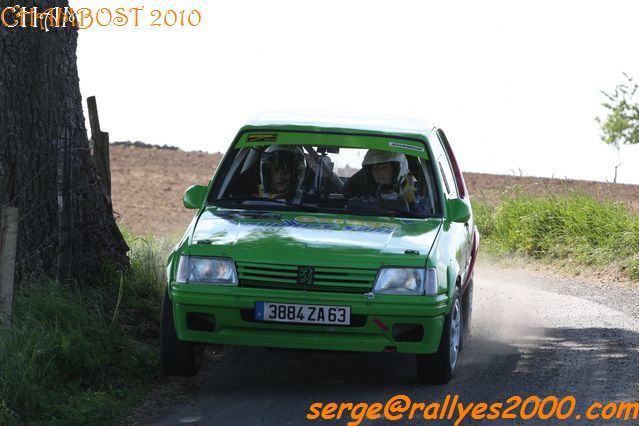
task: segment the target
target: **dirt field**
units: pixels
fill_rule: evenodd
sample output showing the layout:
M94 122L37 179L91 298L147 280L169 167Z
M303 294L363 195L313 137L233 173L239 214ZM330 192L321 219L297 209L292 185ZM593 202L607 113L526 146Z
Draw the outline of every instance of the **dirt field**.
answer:
M200 152L186 152L178 150L124 146L111 146L112 192L114 211L119 217L118 221L134 233L138 235L174 236L183 232L193 216L194 211L185 209L182 204L182 196L185 189L192 184L207 184L221 158L221 154L211 154ZM472 199L494 204L498 202L502 194L515 190L520 190L535 194L541 194L558 192L565 193L575 190L587 192L602 200L613 200L626 202L635 212L639 210L639 185L610 184L595 182L528 177L508 176L474 173L464 173Z
M135 234L140 235L172 236L183 232L193 216L194 211L185 209L182 203L182 196L188 186L196 184L207 185L216 167L221 158L221 154L211 154L200 152L186 152L178 150L121 146L111 146L112 194L114 212L119 217L118 221Z

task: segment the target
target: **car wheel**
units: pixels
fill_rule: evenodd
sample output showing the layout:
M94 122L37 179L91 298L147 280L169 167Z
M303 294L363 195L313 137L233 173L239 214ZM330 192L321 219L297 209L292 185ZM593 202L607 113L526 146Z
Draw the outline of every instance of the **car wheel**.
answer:
M160 333L160 356L163 369L165 374L174 376L189 377L195 375L198 371L202 362L204 347L203 345L182 341L178 339L175 329L173 313L173 307L167 291L164 296L161 310Z
M439 347L437 352L433 354L419 354L416 356L417 372L418 378L422 383L435 384L444 384L449 382L453 377L458 361L463 335L463 312L462 305L457 287L455 288L450 312L445 317L442 336Z

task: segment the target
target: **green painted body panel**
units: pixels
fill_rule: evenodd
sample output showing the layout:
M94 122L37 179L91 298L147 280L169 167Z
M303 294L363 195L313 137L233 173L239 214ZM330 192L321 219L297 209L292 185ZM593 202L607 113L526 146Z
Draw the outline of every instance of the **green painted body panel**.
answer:
M253 346L314 349L381 352L388 346L394 346L398 352L419 353L431 353L436 351L441 335L443 316L447 309L447 296L429 297L427 301L408 296L398 302L397 297L378 295L373 302L360 295L240 288L218 287L182 284L173 285L174 314L179 338L186 341ZM385 331L372 321L368 321L361 327L346 327L322 325L295 325L251 322L242 320L241 310L253 310L256 301L351 306L351 315L365 315L379 320L390 327L396 323L421 324L424 328L424 339L420 342L395 342L389 331ZM197 312L215 315L216 327L214 332L192 331L186 325L186 312Z
M180 340L196 342L271 347L378 352L391 349L409 353L436 353L441 338L444 316L450 311L450 297L455 286L465 279L470 257L468 223L454 223L448 218L444 204L444 217L422 219L322 213L303 211L269 211L260 215L246 215L244 210L203 205L169 258L167 269L169 295L173 303L176 332ZM386 132L361 128L327 127L310 125L254 124L242 128L230 147L278 143L300 143L301 136L311 145L334 145L393 150L429 159L428 132ZM350 326L309 325L255 322L252 317L256 302L274 302L351 307L351 315L361 318L363 322ZM438 296L370 295L378 270L383 266L421 268L436 267L438 279ZM227 257L235 262L240 283L239 287L175 283L180 255ZM394 324L414 324L423 326L423 338L416 342L395 341L392 330ZM215 320L214 331L196 331L187 325L187 314L210 314ZM296 282L297 266L315 267L315 282L303 287ZM389 146L388 142L400 142L408 146ZM215 180L222 177L214 176L208 187L209 192ZM470 217L470 229L475 228Z
M210 207L203 210L194 230L189 255L210 255L233 258L236 262L255 261L266 263L322 266L376 268L382 265L397 266L424 267L426 257L441 225L441 219L399 219L379 217L375 218L370 217L299 212L277 212L278 217L253 219L240 216L241 211ZM417 250L420 254L405 254L405 250Z
M183 197L183 204L185 208L190 209L199 209L203 204L207 194L208 190L208 186L197 185L193 185L187 189Z

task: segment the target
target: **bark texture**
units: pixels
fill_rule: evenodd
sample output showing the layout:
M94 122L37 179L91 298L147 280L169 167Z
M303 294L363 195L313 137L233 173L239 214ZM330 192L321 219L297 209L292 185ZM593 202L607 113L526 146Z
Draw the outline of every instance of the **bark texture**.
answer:
M0 206L13 205L19 207L20 215L16 269L16 281L20 283L32 276L42 274L56 276L58 254L61 250L59 233L60 211L58 201L61 141L67 140L71 188L69 199L71 208L71 226L69 236L70 264L66 265L70 272L70 277L82 284L91 282L98 276L105 261L123 266L128 263L126 253L128 249L115 223L102 183L97 177L91 157L83 113L76 59L77 30L68 28L50 28L49 32L36 28L8 28L0 24ZM36 6L41 10L68 6L68 0L26 2L25 6ZM2 7L8 6L5 0L0 0Z

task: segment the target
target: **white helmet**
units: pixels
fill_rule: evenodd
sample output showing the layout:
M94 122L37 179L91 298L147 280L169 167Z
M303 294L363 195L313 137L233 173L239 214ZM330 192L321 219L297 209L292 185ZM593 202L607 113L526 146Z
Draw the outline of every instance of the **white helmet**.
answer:
M292 172L287 193L291 196L295 195L302 186L305 177L306 167L306 160L303 152L299 147L288 145L270 145L262 154L260 162L260 176L264 193L273 195L277 192L272 187L272 179L274 170L283 170Z
M369 166L369 167L375 164L388 163L394 163L394 168L393 185L401 185L407 177L409 170L408 162L404 154L395 152L374 150L370 149L365 155L362 165L364 167Z

